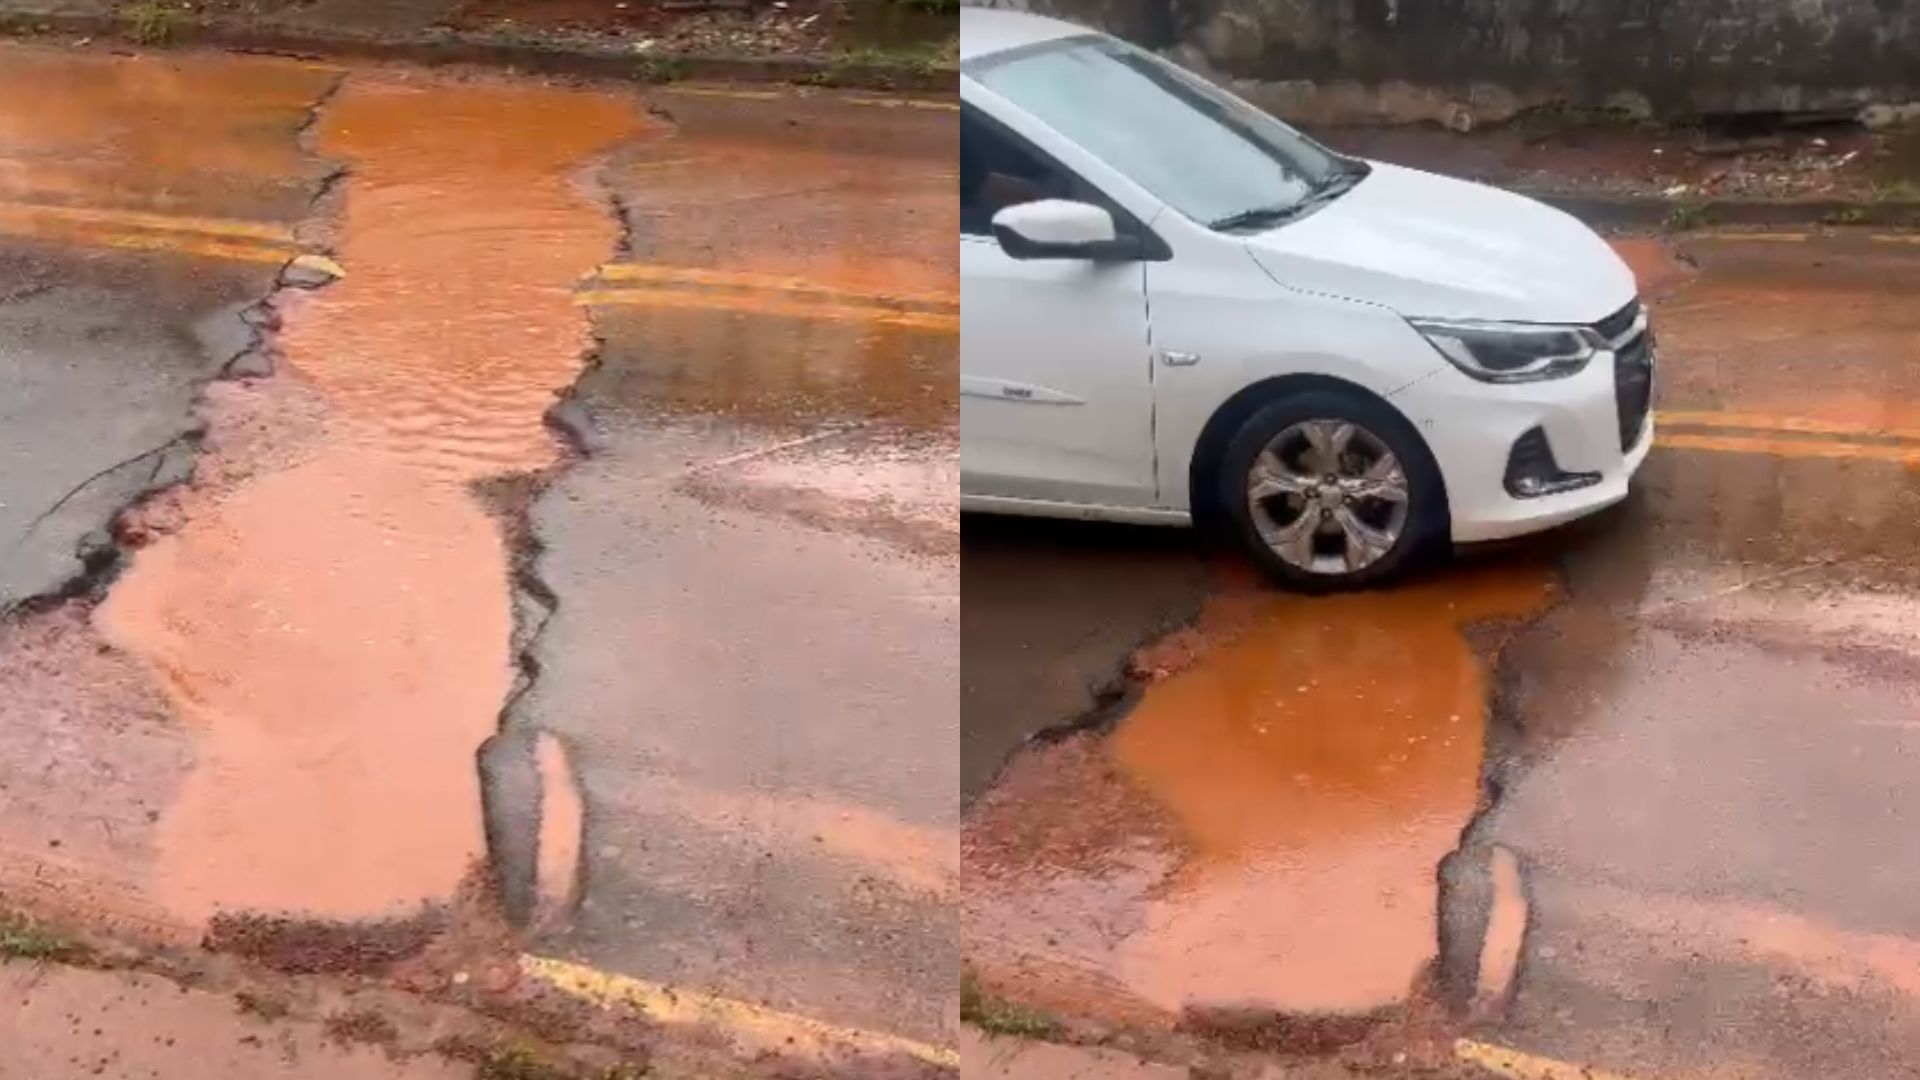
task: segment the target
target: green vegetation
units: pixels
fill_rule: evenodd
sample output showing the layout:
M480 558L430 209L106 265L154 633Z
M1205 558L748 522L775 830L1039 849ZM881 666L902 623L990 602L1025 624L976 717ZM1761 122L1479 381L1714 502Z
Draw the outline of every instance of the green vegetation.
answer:
M173 37L182 19L181 12L157 0L139 0L133 3L123 5L119 10L119 14L126 23L128 35L139 45L160 45L169 42Z
M940 54L929 47L900 48L860 47L838 51L833 58L831 66L844 69L863 68L894 68L924 75L933 73L940 65Z
M1688 201L1675 204L1667 217L1667 227L1674 231L1688 231L1702 228L1711 223L1711 209L1705 202Z
M803 84L832 87L853 86L873 86L890 89L898 84L901 76L928 77L952 63L949 54L957 55L957 41L952 44L932 43L906 48L859 47L841 50L835 53L825 69L799 79Z
M1909 202L1920 201L1920 184L1913 180L1904 178L1888 181L1879 181L1872 184L1871 195L1874 200L1882 202Z
M921 11L939 14L953 14L958 12L960 5L959 0L892 0L904 6Z
M667 55L644 56L640 59L636 68L636 77L640 82L659 84L677 81L686 77L686 65L680 57Z
M590 1075L548 1063L526 1045L512 1045L497 1048L484 1056L479 1062L476 1080L642 1080L650 1074L645 1067L624 1064L611 1066Z
M961 1006L961 1020L989 1034L1046 1040L1060 1032L1059 1022L1041 1012L985 994L970 976L962 981Z
M88 951L85 946L65 938L21 916L0 912L0 960L18 960L42 962L58 962L75 960L84 957Z
M496 1049L481 1061L476 1075L478 1080L574 1080L566 1073L543 1062L530 1050L524 1047L515 1046Z

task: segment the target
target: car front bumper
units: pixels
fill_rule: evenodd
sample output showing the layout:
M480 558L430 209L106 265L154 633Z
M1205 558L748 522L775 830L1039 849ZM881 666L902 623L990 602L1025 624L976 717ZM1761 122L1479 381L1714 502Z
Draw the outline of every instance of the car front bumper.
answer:
M1562 379L1507 385L1482 383L1449 366L1393 394L1392 401L1419 429L1442 472L1450 506L1453 540L1462 543L1496 540L1544 530L1585 516L1625 499L1631 479L1649 452L1654 437L1651 410L1635 433L1623 437L1621 392L1618 381L1622 360L1615 352L1601 352L1578 374ZM1566 473L1593 473L1599 479L1573 490L1522 499L1508 491L1507 468L1516 441L1536 426L1544 433L1556 464Z

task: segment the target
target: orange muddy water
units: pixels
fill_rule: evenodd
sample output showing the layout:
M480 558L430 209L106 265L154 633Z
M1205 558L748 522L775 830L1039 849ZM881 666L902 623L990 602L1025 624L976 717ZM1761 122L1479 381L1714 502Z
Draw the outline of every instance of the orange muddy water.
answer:
M1154 684L1104 744L1085 736L1028 755L981 801L967 826L967 945L987 982L1046 999L1092 998L1093 1008L1140 1017L1214 1007L1359 1013L1405 1001L1437 950L1437 865L1455 846L1478 801L1487 688L1483 662L1462 632L1474 623L1523 617L1544 607L1551 592L1549 572L1536 564L1471 568L1394 591L1316 599L1240 590L1218 601L1193 662ZM1077 780L1038 779L1054 770Z
M76 53L0 44L0 103L33 102L31 108L0 108L0 199L106 206L245 219L289 219L305 208L307 183L317 175L318 163L302 155L294 139L281 137L305 120L309 108L342 75L338 68L273 60L195 55L135 56Z
M190 495L182 529L141 551L96 618L109 640L149 664L193 735L195 767L159 822L157 896L180 917L198 921L221 911L270 911L349 919L392 915L450 896L484 851L474 751L492 733L510 682L508 560L498 527L468 485L479 479L551 466L559 454L541 415L577 374L590 337L571 287L614 249L617 228L583 178L596 155L639 129L632 102L619 96L417 77L369 76L351 81L320 121L318 150L351 168L337 256L348 277L287 307L280 377L311 387L324 408L323 432L284 466Z

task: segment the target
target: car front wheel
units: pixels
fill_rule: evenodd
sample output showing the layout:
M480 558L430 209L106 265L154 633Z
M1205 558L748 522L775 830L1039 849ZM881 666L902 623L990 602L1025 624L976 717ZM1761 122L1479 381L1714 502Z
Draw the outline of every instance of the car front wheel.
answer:
M1402 573L1444 541L1444 489L1438 473L1413 427L1388 407L1358 394L1318 390L1291 395L1267 405L1247 420L1230 443L1220 475L1222 504L1230 508L1239 533L1259 563L1284 586L1304 591L1338 591L1379 583Z

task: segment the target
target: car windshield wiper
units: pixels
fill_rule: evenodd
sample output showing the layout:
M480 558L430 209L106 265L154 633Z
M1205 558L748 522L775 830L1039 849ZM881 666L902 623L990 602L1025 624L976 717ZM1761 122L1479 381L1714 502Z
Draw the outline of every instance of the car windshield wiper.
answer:
M1249 208L1208 222L1208 228L1220 231L1281 223L1297 215L1305 202L1290 204Z
M1372 169L1364 163L1357 163L1329 174L1299 205L1303 208L1324 203L1349 191L1370 174Z
M1255 207L1224 216L1208 223L1209 228L1220 231L1280 224L1298 217L1352 189L1372 171L1365 163L1357 163L1330 174L1298 201L1291 204Z

